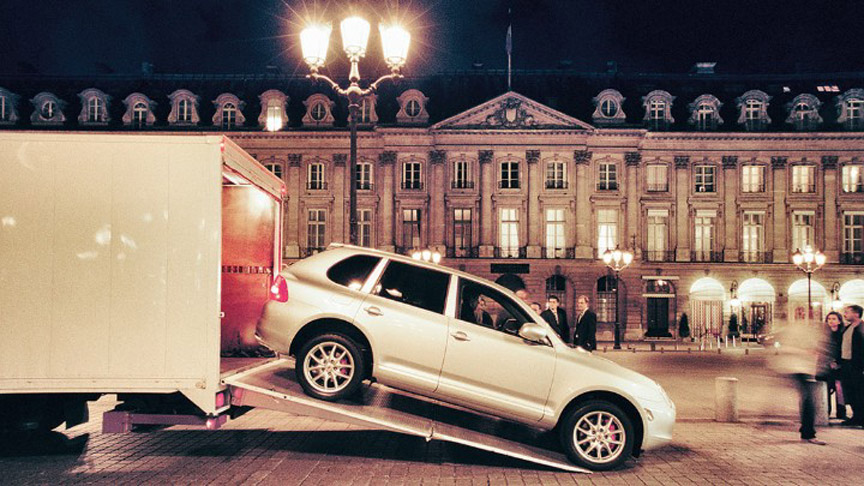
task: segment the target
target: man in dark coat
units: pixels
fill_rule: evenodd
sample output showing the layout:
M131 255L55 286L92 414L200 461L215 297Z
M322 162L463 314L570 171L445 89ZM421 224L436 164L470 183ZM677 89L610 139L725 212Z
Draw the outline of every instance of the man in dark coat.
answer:
M841 382L845 400L851 405L853 413L851 419L845 421L843 425L864 426L864 374L864 331L861 318L864 311L860 305L850 305L844 309L844 317L847 322L844 330L840 348L840 370Z
M579 295L576 301L576 319L574 323L574 332L572 338L572 343L589 351L596 350L596 326L597 318L595 313L589 309L589 301L587 295Z
M545 319L564 341L570 343L568 339L570 335L566 312L563 308L559 307L560 303L558 297L554 295L550 295L547 299L548 308L541 313L541 317Z

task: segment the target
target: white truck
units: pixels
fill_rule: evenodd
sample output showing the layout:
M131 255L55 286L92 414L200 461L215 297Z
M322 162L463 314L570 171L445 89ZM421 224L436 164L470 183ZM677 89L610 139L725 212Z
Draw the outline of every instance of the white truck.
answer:
M222 351L255 348L254 329L275 273L279 271L283 182L227 138L219 135L181 134L66 133L7 131L0 133L0 395L0 430L53 429L65 421L68 427L87 419L87 401L114 392L132 410L146 411L164 422L219 424L231 402L223 377Z

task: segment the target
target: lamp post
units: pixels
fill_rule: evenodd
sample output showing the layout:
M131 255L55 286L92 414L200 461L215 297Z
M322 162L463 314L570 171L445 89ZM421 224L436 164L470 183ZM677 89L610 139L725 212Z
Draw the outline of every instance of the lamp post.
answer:
M803 249L798 249L792 256L793 262L798 268L805 273L807 277L808 293L808 322L811 322L813 318L812 308L811 285L812 273L822 267L826 262L826 256L818 250L814 250L811 246L807 246Z
M357 169L357 118L362 100L377 90L379 84L387 79L401 78L400 69L405 65L411 35L402 27L397 24L381 24L379 28L384 59L392 73L380 77L365 89L360 87L359 60L365 56L370 29L370 24L360 17L352 16L343 20L340 25L344 51L351 64L348 88L344 89L329 77L319 73L319 69L325 64L332 27L328 24L310 24L301 31L301 43L304 60L311 70L307 77L329 83L334 92L348 100L349 106L350 150L349 215L349 242L353 245L357 245L357 189L356 185Z
M605 265L610 269L614 271L615 277L615 290L616 318L614 324L614 342L613 349L621 349L620 340L620 291L619 293L620 272L631 264L634 256L632 252L625 250L621 250L616 246L614 250L608 249L603 253L602 258Z

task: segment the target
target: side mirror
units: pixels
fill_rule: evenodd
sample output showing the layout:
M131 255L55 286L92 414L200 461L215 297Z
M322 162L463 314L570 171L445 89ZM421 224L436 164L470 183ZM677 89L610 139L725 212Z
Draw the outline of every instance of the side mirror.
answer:
M542 326L531 322L527 322L520 327L518 334L524 339L533 342L542 344L546 344L547 340L547 330Z

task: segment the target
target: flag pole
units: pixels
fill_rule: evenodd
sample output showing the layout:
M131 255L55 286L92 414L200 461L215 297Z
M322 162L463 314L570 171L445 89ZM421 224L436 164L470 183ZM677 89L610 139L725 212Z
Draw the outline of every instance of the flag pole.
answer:
M512 90L512 45L512 24L511 9L508 8L508 20L509 22L506 39L506 45L505 45L507 56L507 88L508 92Z

